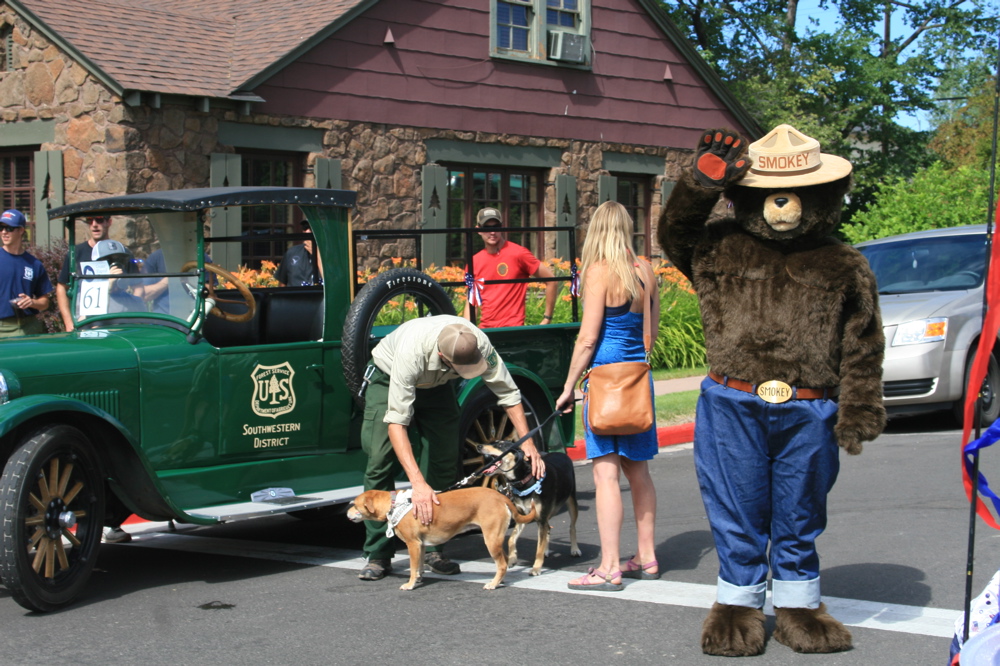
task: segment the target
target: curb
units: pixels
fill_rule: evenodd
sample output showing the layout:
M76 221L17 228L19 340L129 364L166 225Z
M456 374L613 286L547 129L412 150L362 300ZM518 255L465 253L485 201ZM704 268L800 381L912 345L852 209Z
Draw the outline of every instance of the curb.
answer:
M692 442L695 428L694 422L672 426L661 427L657 429L657 436L659 447L662 448L673 445ZM575 441L572 448L567 448L566 453L574 461L586 460L586 453L585 440L581 439Z

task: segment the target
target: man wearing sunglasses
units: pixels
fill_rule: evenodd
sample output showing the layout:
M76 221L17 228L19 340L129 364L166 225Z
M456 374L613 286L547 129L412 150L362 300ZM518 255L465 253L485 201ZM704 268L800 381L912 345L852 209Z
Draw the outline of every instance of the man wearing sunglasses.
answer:
M81 263L91 261L94 246L100 241L108 239L111 221L108 217L87 217L85 222L89 239L75 246L75 265L79 271ZM56 298L59 311L66 331L71 332L75 327L72 315L68 289L70 278L70 255L67 251L58 279L56 287ZM133 290L133 295L143 298L143 288L137 280ZM138 269L135 263L129 263L125 269L125 273L139 273Z
M3 251L0 255L0 293L4 294L0 306L0 338L45 333L45 327L36 315L40 312L48 309L53 288L41 262L23 248L26 218L19 210L11 209L0 214L0 239Z
M555 274L526 248L506 239L504 233L498 230L503 226L500 210L488 207L479 211L476 224L486 247L473 256L474 277L481 291L481 301L478 325L482 328L524 325L527 283L483 284L483 280L523 279L529 277L552 278ZM545 307L541 324L551 323L558 286L558 282L547 282L546 286ZM464 317L470 319L470 303L467 300Z

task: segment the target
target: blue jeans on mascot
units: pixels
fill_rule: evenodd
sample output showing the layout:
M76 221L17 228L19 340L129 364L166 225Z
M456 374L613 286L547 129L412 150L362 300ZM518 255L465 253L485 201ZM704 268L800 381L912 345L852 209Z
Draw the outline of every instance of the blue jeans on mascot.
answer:
M820 603L819 562L814 541L826 527L828 493L832 488L839 470L839 450L832 430L837 418L837 404L834 399L792 400L779 404L767 403L756 395L730 388L706 377L697 406L694 448L696 471L720 561L717 602L730 605L763 608L769 569L772 577L772 599L774 607L817 608Z

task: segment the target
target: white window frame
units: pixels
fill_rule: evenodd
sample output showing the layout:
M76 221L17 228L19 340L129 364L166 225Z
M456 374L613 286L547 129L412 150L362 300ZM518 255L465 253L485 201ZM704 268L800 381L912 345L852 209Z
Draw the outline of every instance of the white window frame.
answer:
M588 47L585 63L577 63L548 59L549 32L554 29L578 34L586 37L589 45L591 29L591 0L578 0L579 25L575 29L559 26L549 26L546 21L547 0L490 0L490 57L579 69L591 69L592 52ZM529 30L527 51L500 47L498 33L498 3L527 6Z

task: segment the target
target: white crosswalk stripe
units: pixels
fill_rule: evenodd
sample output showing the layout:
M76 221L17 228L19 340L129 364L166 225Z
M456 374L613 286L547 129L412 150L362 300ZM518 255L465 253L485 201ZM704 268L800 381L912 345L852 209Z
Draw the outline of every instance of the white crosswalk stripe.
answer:
M235 556L310 565L359 570L365 561L356 555L357 551L315 546L185 535L182 528L176 532L165 531L167 523L145 523L127 526L134 539L127 547L142 547L227 556ZM946 638L953 636L955 620L961 611L864 601L824 596L823 600L832 615L849 626ZM623 591L614 593L615 599L665 605L709 609L715 599L715 586L659 580L629 581ZM527 576L528 567L515 566L510 568L504 580L504 586L570 594L597 595L607 597L609 593L568 590L567 583L581 573L546 569L537 577ZM491 580L495 572L492 562L462 561L462 573L456 576L440 576L425 570L424 576L483 584ZM403 552L393 560L394 569L398 574L409 570L408 556ZM763 612L774 615L769 598Z

